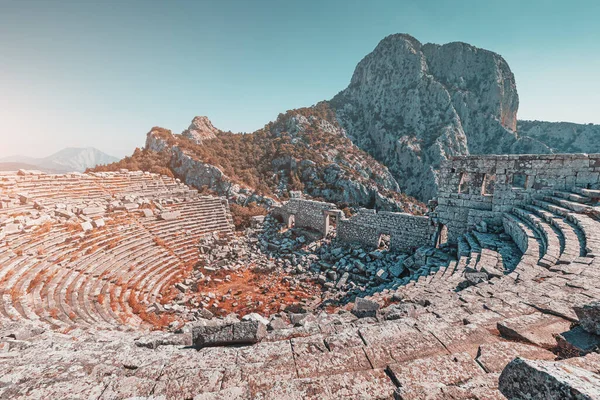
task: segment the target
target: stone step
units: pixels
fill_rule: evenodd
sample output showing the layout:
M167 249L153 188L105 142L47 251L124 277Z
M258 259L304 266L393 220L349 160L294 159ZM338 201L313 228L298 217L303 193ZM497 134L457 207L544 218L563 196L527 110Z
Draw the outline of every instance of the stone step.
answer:
M536 205L524 205L523 208L527 209L554 226L560 231L564 239L563 248L560 261L567 264L571 262L576 258L582 255L585 255L585 238L584 234L577 226L560 215L555 214L543 208Z
M600 190L593 189L589 189L577 187L572 187L571 191L582 196L583 196L587 197L591 199L598 200L600 199Z
M545 195L534 195L534 198L542 200L549 203L553 203L563 208L579 213L592 213L595 211L594 207L572 201L566 200L562 198L554 196Z
M592 201L591 197L584 196L577 193L562 191L553 191L552 194L556 197L557 197L573 202L589 205Z
M562 253L562 249L561 242L564 243L564 238L561 237L559 232L556 230L549 224L528 210L515 207L512 212L522 219L528 222L530 226L536 230L544 244L544 251L539 263L543 266L549 268L557 263Z

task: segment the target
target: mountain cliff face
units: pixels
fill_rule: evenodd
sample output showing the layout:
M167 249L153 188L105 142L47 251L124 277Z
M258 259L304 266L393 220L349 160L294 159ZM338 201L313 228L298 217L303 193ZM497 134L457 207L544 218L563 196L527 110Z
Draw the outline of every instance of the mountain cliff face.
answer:
M347 89L339 93L330 102L340 123L355 143L388 166L406 193L425 199L435 196L437 176L436 169L441 161L450 156L477 153L506 153L518 139L516 133L518 98L514 77L504 59L495 53L462 43L452 43L444 45L422 44L411 36L399 34L386 37L377 47L358 64Z

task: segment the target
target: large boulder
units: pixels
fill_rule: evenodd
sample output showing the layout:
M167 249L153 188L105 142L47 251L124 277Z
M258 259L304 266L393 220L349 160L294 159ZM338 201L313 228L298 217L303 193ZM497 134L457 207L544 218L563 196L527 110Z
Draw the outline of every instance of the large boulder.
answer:
M499 378L499 390L509 399L567 400L572 399L583 400L600 399L600 377L590 371L573 366L567 366L560 362L544 361L533 361L520 358L516 358L506 366Z
M357 318L376 317L377 313L380 307L379 304L373 301L357 297L355 301L354 308L353 306L352 312Z
M580 325L588 332L596 335L600 335L600 301L596 301L589 304L582 306L578 306L573 308L579 320Z
M266 334L266 326L261 322L252 320L232 323L226 323L221 325L203 326L195 326L192 330L192 339L193 345L199 348L240 344L253 344L258 342L263 339Z
M559 334L556 338L558 346L561 352L568 356L577 355L581 356L600 350L600 336L588 332L580 326L577 326L566 332Z

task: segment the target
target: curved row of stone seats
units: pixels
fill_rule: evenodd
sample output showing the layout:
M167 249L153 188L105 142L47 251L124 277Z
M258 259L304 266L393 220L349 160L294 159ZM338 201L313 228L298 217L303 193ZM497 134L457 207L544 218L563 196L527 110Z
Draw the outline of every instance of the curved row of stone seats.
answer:
M544 200L535 199L531 202L536 206L537 206L557 215L567 219L572 223L576 225L578 229L582 231L582 240L585 244L585 252L588 256L592 256L596 254L600 254L600 235L595 228L596 219L589 215L576 212L570 209L565 208L547 200L551 200L551 198L545 195Z
M220 199L208 198L202 198L192 202L188 202L174 207L170 207L169 210L177 210L181 212L181 217L171 221L153 220L145 219L143 222L144 226L155 235L165 241L170 248L179 256L188 261L194 254L192 251L198 243L199 238L207 233L218 232L229 234L232 232L232 228L227 219L227 213Z
M124 253L124 257L120 257L116 259L111 267L96 272L102 278L98 280L98 284L91 289L93 293L91 297L97 299L99 295L107 301L111 307L111 311L118 313L122 316L132 317L133 310L129 300L130 296L128 289L131 280L139 276L147 275L156 268L161 265L172 259L168 251L154 242L152 237L146 232L141 229L140 233L145 242L141 245L139 239L135 239L129 246L134 246L136 249Z
M542 252L542 257L538 262L539 264L549 268L557 263L561 257L564 246L563 244L565 240L558 230L542 219L525 209L515 207L512 212L515 215L521 220L528 224L530 228L538 234L537 236L541 239L543 251Z
M11 180L11 184L2 188L13 193L25 193L30 200L42 199L46 201L55 202L79 199L96 200L110 200L110 198L131 194L154 197L182 195L196 195L197 191L190 188L174 179L152 174L118 173L106 173L102 174L88 174L44 175L37 177L16 177L14 181Z
M488 278L503 276L506 268L502 256L496 249L486 248L479 240L475 232L471 232L458 239L463 242L462 250L465 255L459 257L458 261L450 261L447 265L443 265L436 271L432 271L428 276L422 276L406 285L397 288L395 293L405 298L421 301L427 301L431 298L438 298L445 293L460 291L465 284L470 285L477 281L470 281L467 273L474 272L484 272Z
M565 209L578 213L592 213L595 211L594 206L589 205L586 203L590 200L586 197L564 192L554 192L553 191L554 195L541 194L534 196L538 199L551 203L553 203Z
M510 214L504 216L505 231L510 234L514 241L524 253L515 271L505 276L495 277L489 281L470 287L458 294L472 305L482 301L482 297L488 297L488 302L495 298L513 307L525 307L521 314L530 314L534 311L556 316L571 321L577 320L570 307L588 302L600 294L596 286L600 283L600 266L590 251L586 258L579 254L580 249L578 235L585 236L583 243L597 243L600 224L595 218L544 201L534 200L535 205L518 207L533 213L539 218L531 218L529 214L517 211L520 217ZM544 255L555 252L557 248L563 251L559 263L574 262L570 267L551 265L548 271L548 264L542 261L539 265L545 265L543 269L538 266L538 260L544 260ZM561 234L565 244L559 243ZM549 224L555 228L550 231ZM478 295L469 297L472 293ZM569 254L565 257L567 250Z
M562 240L561 244L562 248L562 252L558 262L568 264L577 258L586 254L585 245L585 237L582 231L577 226L561 216L553 213L545 209L535 205L524 205L523 208L531 212L559 231Z
M102 279L97 279L102 275L98 268L101 264L104 271L111 271L113 274L122 278L125 273L124 268L130 269L130 262L146 256L148 250L152 245L151 241L144 237L144 231L133 229L127 232L127 239L121 240L118 246L107 251L101 249L91 254L88 259L83 259L73 269L79 273L65 283L67 286L67 293L77 294L80 304L80 309L85 310L89 308L90 300L97 301L97 296L89 292L91 288L85 284L90 280L94 280L106 282ZM118 306L121 311L119 314L121 319L126 318L136 318L129 311L126 306L122 306L122 301L118 301ZM92 320L97 319L90 313L88 313ZM84 302L84 307L80 302Z
M40 238L35 238L28 243L19 247L16 253L24 255L15 257L13 262L7 262L1 266L0 273L0 279L3 283L0 291L4 294L2 304L3 311L14 310L21 310L9 314L14 318L27 317L25 310L29 311L26 305L21 304L21 300L31 289L30 283L32 278L31 275L40 269L47 267L46 259L50 258L59 253L63 247L60 245L68 235L63 229L56 231L52 231L48 234ZM10 300L5 296L8 291L11 295ZM35 249L35 253L32 253L32 249Z
M118 310L112 321L107 321L107 313L103 313L99 316L91 307L90 296L80 289L86 287L87 280L91 274L87 269L93 266L104 265L108 268L113 267L112 272L113 276L127 277L126 271L118 272L122 269L130 268L129 264L114 268L117 262L134 260L134 257L147 257L149 247L157 247L151 236L141 229L138 235L129 233L127 240L123 241L116 247L110 250L113 256L112 263L106 263L107 255L104 251L95 251L80 258L76 261L56 268L57 272L48 282L42 296L49 300L46 309L54 310L59 320L66 323L73 322L79 325L87 324L101 326L101 321L107 322L111 325L117 325L116 321L122 322L124 316L135 319L128 305L123 303L123 299L119 297L121 288L117 288L117 293L110 290L110 286L114 287L114 281L104 280L104 294L111 297L111 306L116 302ZM24 287L29 285L35 279L36 273L43 269L41 264L35 269L32 264L25 269L24 278L15 273L7 285L17 292L24 292ZM18 301L13 301L19 310L28 310ZM139 234L145 235L144 245L140 247ZM22 317L32 317L33 312L22 312ZM84 244L80 247L84 253L90 247ZM163 258L169 257L163 249ZM140 271L132 271L131 273L140 273ZM5 305L11 302L4 301ZM10 313L13 317L16 313ZM38 291L34 288L34 293Z
M232 233L231 220L221 199L197 196L197 192L173 179L164 180L156 175L109 176L88 176L76 178L85 180L84 191L70 190L72 177L58 176L33 182L16 179L10 189L26 192L30 203L36 196L51 196L59 187L62 192L53 199L73 199L77 205L85 191L89 193L101 193L107 201L128 192L136 198L141 192L150 195L167 208L180 208L183 217L176 221L164 221L136 216L121 212L114 213L114 218L127 218L130 222L109 223L103 228L85 233L74 233L55 226L38 241L34 232L24 232L9 238L4 244L8 252L0 254L0 321L23 319L39 320L58 328L73 326L92 326L98 328L117 328L147 324L140 317L143 307L160 300L189 269L188 265L198 259L198 239L205 234L215 232ZM27 214L35 212L32 203L21 205L16 203L0 212L9 214L22 209ZM185 197L173 200L174 193L181 193ZM169 240L157 241L164 232Z
M515 270L510 273L514 276L521 276L522 273L525 277L529 275L542 257L544 253L544 247L541 239L528 224L519 218L511 214L504 214L503 219L503 223L505 232L510 235L513 240L522 253L522 257Z

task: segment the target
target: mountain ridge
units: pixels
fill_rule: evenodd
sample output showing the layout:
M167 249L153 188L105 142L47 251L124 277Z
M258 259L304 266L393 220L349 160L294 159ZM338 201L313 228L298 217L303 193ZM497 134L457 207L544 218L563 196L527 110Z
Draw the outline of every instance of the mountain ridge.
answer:
M119 160L118 158L109 155L93 147L86 147L82 148L74 147L67 147L46 157L37 158L19 155L5 157L0 159L0 163L17 163L26 164L37 167L39 169L54 172L84 172L86 169L95 167L98 165L111 163Z
M516 80L506 60L500 54L462 42L442 44L422 43L407 33L386 36L357 65L348 86L331 99L312 106L288 111L253 133L233 135L215 128L207 117L195 117L190 127L177 136L158 126L149 132L145 147L120 165L153 167L150 160L160 160L154 171L168 171L197 187L205 187L222 194L245 183L247 189L271 194L302 190L308 195L332 201L385 209L389 208L383 198L390 199L401 192L423 201L436 197L439 165L451 156L475 154L514 154L600 151L600 127L579 124L521 121L517 118L519 102ZM305 147L310 143L331 140L332 131L337 139L333 148L318 146L320 153L307 153ZM325 162L316 173L304 173L303 168L317 159ZM352 195L338 184L343 181L359 188ZM378 182L371 167L381 172L383 179ZM275 150L265 153L260 147L274 146ZM260 157L248 157L247 151L255 151ZM231 153L224 142L237 149ZM238 163L237 158L244 159L245 165ZM343 171L342 177L332 170Z

